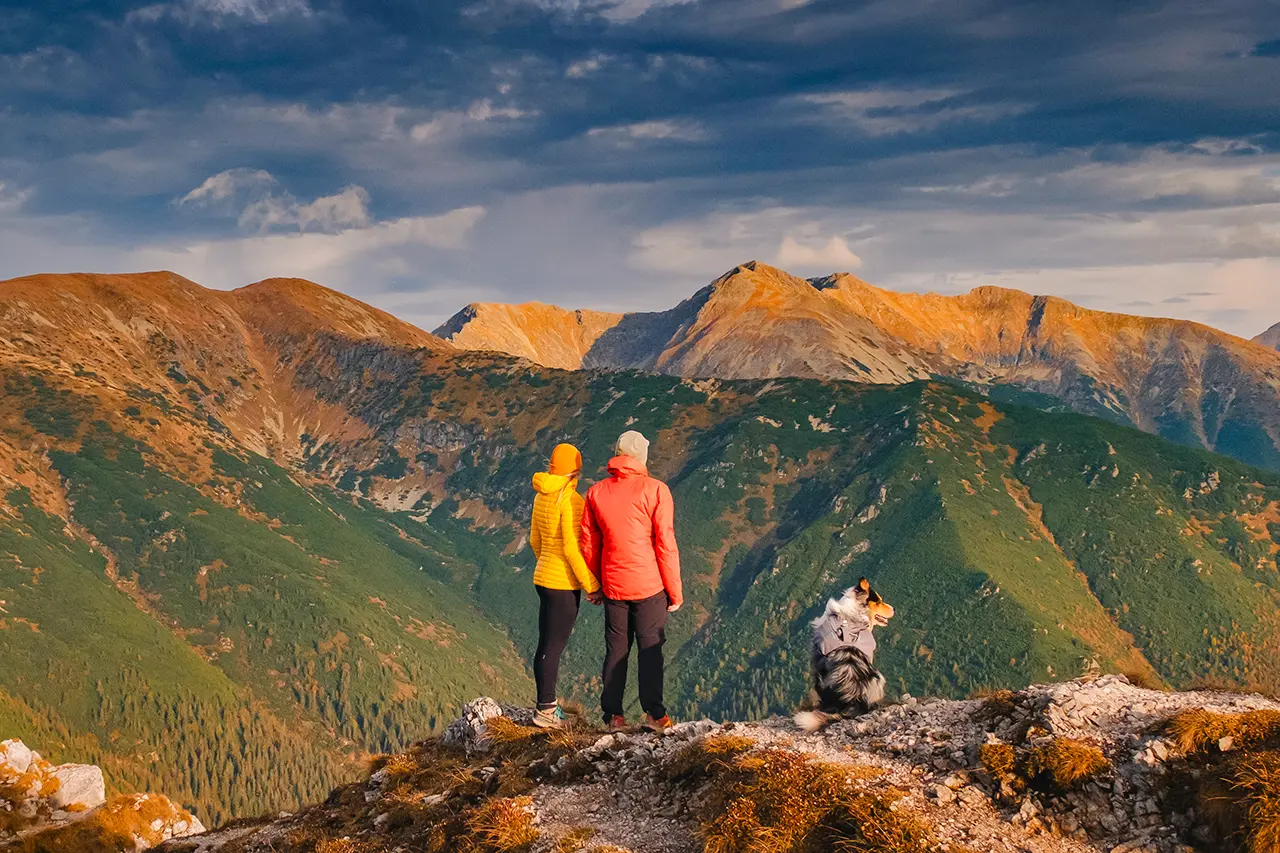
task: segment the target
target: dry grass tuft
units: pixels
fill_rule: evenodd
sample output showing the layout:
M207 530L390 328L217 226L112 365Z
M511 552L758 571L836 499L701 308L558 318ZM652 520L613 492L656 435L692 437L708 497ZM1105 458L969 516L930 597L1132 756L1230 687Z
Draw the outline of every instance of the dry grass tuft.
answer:
M1223 714L1200 709L1192 709L1179 714L1170 721L1168 727L1181 749L1188 754L1217 752L1221 740L1230 736L1232 747L1238 749L1252 749L1280 747L1280 711L1261 710L1238 714Z
M466 818L466 825L472 840L480 849L497 853L515 853L526 850L538 839L539 834L535 825L531 797L491 799L469 813Z
M1132 685L1141 689L1169 692L1170 688L1154 671L1134 668L1121 673Z
M979 758L984 769L998 782L1006 783L1016 791L1022 791L1031 784L1058 793L1069 791L1109 769L1111 764L1099 748L1089 743L1068 738L1054 738L1049 742L1021 752L1009 744L1001 743L984 744L980 747Z
M553 759L573 754L592 743L599 737L599 733L582 723L580 716L566 726L555 729L542 729L531 726L523 726L506 717L494 717L487 721L488 735L493 747L493 756L514 765L527 767L541 759Z
M497 716L486 721L486 725L488 736L495 744L505 744L520 743L531 740L541 735L545 735L545 731L534 727L523 726L504 716Z
M666 770L669 777L673 779L682 780L697 776L709 775L715 763L730 760L755 748L756 742L749 737L738 735L721 734L702 738L690 743L674 755L667 763Z
M372 849L368 842L359 841L346 837L335 839L328 839L320 841L315 848L316 853L366 853Z
M587 844L597 831L594 827L579 827L571 830L558 840L550 853L579 853L586 848Z
M1238 756L1224 763L1201 793L1201 804L1205 819L1223 840L1240 842L1248 853L1272 853L1280 849L1280 751L1269 750Z
M415 756L408 753L401 753L389 757L382 763L382 767L392 779L404 778L418 772L421 768Z
M1018 760L1014 747L1004 743L988 743L981 746L979 752L980 761L984 769L997 781L1013 781L1017 776Z
M974 720L980 723L990 723L1011 717L1017 709L1016 695L1010 690L997 690L995 691L981 691L974 694L972 698L984 700L974 714Z
M815 853L828 850L837 853L923 853L931 847L927 832L912 815L891 809L895 798L885 793L858 788L856 781L871 775L854 766L817 762L802 754L767 747L711 759L708 767L713 780L702 813L701 835L706 853Z
M1101 750L1092 744L1069 738L1056 738L1047 744L1034 749L1028 757L1026 774L1027 778L1046 777L1058 791L1067 791L1095 777L1110 768L1110 763Z

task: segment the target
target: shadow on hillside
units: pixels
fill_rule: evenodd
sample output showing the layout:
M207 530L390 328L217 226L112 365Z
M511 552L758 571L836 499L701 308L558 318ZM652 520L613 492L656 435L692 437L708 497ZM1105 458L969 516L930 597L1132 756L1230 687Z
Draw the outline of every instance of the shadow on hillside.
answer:
M653 369L663 351L681 330L691 325L708 300L713 290L708 286L668 311L626 314L619 323L602 335L584 356L582 366L586 368L627 369Z

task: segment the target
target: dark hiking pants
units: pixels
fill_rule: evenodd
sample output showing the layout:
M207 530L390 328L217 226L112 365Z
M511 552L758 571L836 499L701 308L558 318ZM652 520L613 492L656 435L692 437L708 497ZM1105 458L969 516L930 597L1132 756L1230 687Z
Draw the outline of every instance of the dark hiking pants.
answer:
M533 664L537 693L537 708L542 709L554 708L557 702L557 681L561 658L571 634L579 611L581 590L561 590L535 586L540 601L539 618L539 638Z
M665 591L642 600L630 601L606 599L604 603L606 654L603 670L603 687L601 707L606 718L623 714L623 700L628 672L629 652L633 642L638 646L639 696L643 710L658 720L667 714L663 701L664 662L663 655L669 598Z

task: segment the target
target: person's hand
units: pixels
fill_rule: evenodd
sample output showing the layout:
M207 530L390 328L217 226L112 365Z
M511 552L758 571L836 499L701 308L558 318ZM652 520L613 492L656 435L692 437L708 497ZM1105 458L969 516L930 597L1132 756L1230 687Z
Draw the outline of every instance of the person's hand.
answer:
M667 613L675 613L681 608L682 604L680 603L676 603L674 604L670 604L667 609Z
M596 592L591 592L587 593L587 599L590 604L600 606L603 602L604 597L602 592L598 591Z

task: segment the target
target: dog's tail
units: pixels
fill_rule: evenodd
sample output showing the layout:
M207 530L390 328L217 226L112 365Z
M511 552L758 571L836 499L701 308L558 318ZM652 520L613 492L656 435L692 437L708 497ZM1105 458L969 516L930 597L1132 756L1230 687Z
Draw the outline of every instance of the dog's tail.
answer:
M806 710L794 714L793 721L801 730L812 733L822 730L840 718L838 715L815 710Z

